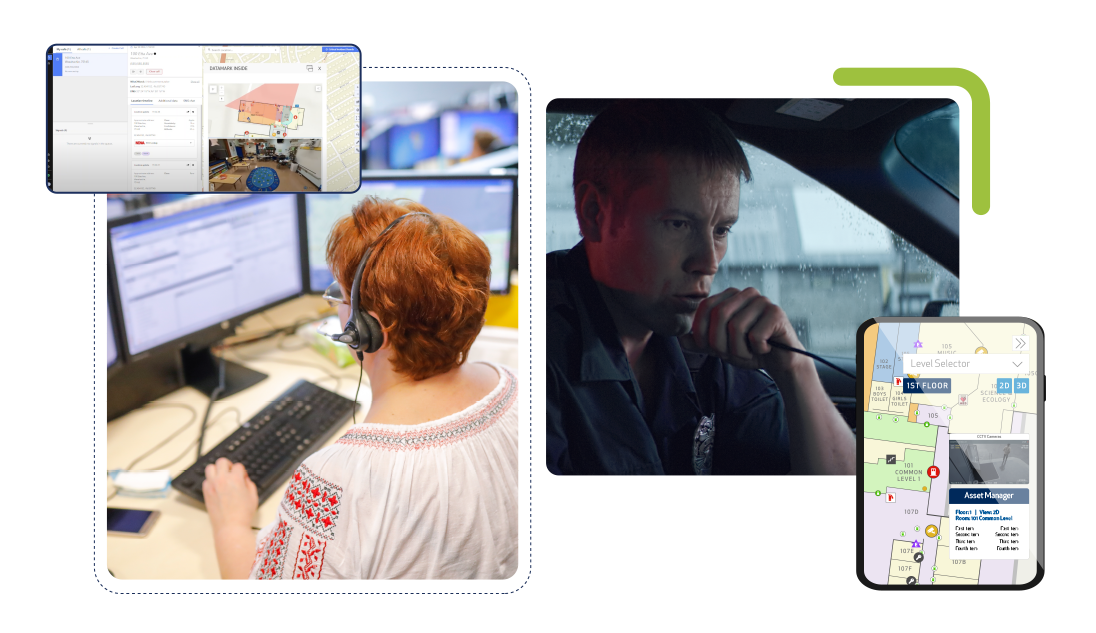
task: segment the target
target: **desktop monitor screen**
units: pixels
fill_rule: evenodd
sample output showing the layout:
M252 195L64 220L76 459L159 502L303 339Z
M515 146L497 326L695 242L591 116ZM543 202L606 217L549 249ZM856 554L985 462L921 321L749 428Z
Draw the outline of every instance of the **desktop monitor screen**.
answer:
M414 167L416 163L440 155L439 120L435 118L423 122L407 125L395 125L388 131L389 139L388 161L390 169L408 169Z
M108 306L107 310L108 326L106 330L107 334L107 364L108 368L113 367L117 361L118 357L118 353L115 338L113 317Z
M250 196L158 218L144 220L110 228L111 246L128 351L134 355L182 338L217 323L237 318L302 293L297 203L296 196Z
M125 200L114 198L107 198L107 218L111 219L125 215L127 209Z
M192 194L148 194L148 206L155 206L167 203L190 198Z
M452 111L443 113L440 118L441 140L441 152L444 157L458 159L468 156L472 150L474 134L481 130L490 132L498 138L497 145L502 148L517 143L518 124L517 113L507 110L493 112L487 111L480 112L472 111Z
M509 290L510 266L510 246L515 199L516 178L512 177L447 177L436 176L427 178L364 178L358 193L333 196L308 196L306 202L310 287L313 292L322 292L334 280L326 262L326 243L332 227L337 220L349 214L353 206L368 195L391 199L405 198L420 203L432 211L449 217L465 225L484 241L491 253L491 276L490 287L493 292L505 292Z
M390 131L386 130L370 139L366 152L366 168L372 170L381 170L389 168L388 156L389 146L388 140Z

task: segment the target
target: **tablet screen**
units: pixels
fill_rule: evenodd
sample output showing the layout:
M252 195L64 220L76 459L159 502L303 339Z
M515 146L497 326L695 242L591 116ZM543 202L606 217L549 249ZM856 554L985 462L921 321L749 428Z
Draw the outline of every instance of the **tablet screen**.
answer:
M881 318L866 323L859 331L858 369L860 377L858 447L859 455L858 490L860 580L872 587L1021 587L1033 585L1042 575L1040 522L1043 413L1042 330L1027 319Z

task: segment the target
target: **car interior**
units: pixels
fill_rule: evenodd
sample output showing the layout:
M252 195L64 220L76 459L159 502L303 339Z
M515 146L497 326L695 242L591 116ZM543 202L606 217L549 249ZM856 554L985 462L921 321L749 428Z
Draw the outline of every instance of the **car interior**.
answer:
M698 101L722 117L740 141L764 150L810 177L863 211L953 275L959 277L959 204L956 185L949 186L924 160L911 159L901 141L902 129L911 123L927 120L955 103L947 99L844 99L808 100L772 99L707 99ZM825 388L851 427L855 428L855 381L823 364L816 362ZM547 106L548 115L595 115L612 101L608 99L556 99ZM954 297L927 297L915 304L918 312L906 315L942 316L958 313L957 280ZM818 120L784 114L795 101L811 101L832 112ZM855 359L820 354L831 362L855 374ZM958 146L957 134L940 151L953 153L957 182ZM950 165L951 156L944 155L944 162ZM792 301L783 293L782 302Z

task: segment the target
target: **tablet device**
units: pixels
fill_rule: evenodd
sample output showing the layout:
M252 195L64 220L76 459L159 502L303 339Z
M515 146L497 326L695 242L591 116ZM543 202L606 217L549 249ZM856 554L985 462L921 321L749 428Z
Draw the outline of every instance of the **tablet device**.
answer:
M857 332L857 462L857 574L868 588L884 590L1027 589L1040 582L1044 572L1043 543L1043 437L1045 388L1043 331L1037 323L1027 318L936 318L883 317L866 321Z

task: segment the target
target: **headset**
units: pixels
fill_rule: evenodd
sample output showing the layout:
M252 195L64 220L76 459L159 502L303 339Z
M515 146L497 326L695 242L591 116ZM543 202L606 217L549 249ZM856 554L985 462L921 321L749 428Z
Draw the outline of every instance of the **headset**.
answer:
M405 218L418 215L430 217L430 214L421 212L411 212L397 218L386 227L366 250L357 268L352 285L350 301L351 314L341 333L327 335L332 339L344 343L355 351L359 360L363 360L364 354L377 352L383 344L384 336L381 326L378 320L360 307L360 289L366 265L374 249L384 236Z

